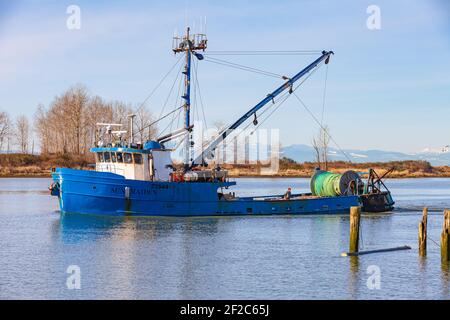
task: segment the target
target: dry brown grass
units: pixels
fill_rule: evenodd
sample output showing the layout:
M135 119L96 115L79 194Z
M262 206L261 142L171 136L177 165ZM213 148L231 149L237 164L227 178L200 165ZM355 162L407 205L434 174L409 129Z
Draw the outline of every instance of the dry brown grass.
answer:
M348 170L353 170L359 172L366 172L370 168L374 169L380 176L393 167L394 171L389 174L389 178L410 178L433 177L450 177L450 166L439 166L433 167L428 161L402 161L366 163L352 163L341 161L337 161L328 163L327 170L338 173L342 173ZM311 162L298 163L286 158L280 160L279 172L273 176L286 177L310 177L314 172L317 165ZM261 176L261 165L240 165L236 166L230 165L224 165L223 167L229 170L230 176Z
M51 168L58 167L64 167L80 169L93 169L88 165L94 163L93 154L83 155L60 154L38 155L16 154L0 154L0 176L50 176ZM333 172L342 173L348 170L352 170L360 172L364 172L371 168L375 170L381 175L392 167L396 169L388 176L391 178L409 178L432 177L450 177L450 166L444 166L434 167L425 161L398 161L382 163L350 163L342 161L337 161L328 163L328 170ZM314 172L317 165L311 162L297 163L289 159L284 158L280 160L279 172L272 176L283 177L310 177ZM237 177L250 176L254 177L261 176L261 170L262 166L259 164L247 164L243 165L222 165L223 168L229 170L230 176Z
M85 169L89 168L88 164L94 162L92 156L76 155L71 155L67 154L59 155L55 154L43 155L15 154L0 154L0 176L6 177L11 176L16 176L20 177L25 176L50 176L51 169L55 167L63 167Z

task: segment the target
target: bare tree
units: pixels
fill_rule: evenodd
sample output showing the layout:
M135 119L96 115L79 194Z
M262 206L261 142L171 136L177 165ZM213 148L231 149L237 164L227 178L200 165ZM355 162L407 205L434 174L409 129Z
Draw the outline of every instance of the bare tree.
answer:
M317 137L313 137L312 141L312 145L314 149L315 153L315 159L318 168L321 168L321 157L320 142L318 138Z
M5 112L0 112L0 151L2 150L6 139L7 140L8 140L10 133L11 127L11 123L9 115Z
M72 88L62 97L65 103L64 107L66 108L66 115L68 120L69 129L72 134L71 136L75 138L75 140L72 146L72 152L80 154L84 146L82 145L85 128L86 121L85 120L85 111L88 100L87 90L83 85L78 85Z
M28 119L26 116L22 115L17 118L16 121L15 131L17 144L22 154L23 153L28 153L28 148L30 136L29 128L30 128Z
M47 109L40 104L34 116L34 128L37 135L42 153L61 153L86 154L96 141L96 125L98 122L119 123L123 125L122 129L130 132L129 127L128 115L134 112L131 105L118 101L106 102L98 96L90 96L87 89L82 85L77 85L70 88L60 96L56 96ZM138 114L138 129L146 126L153 118L150 112L144 108ZM153 126L148 130L142 132L141 140L153 138L157 129Z
M325 167L324 169L327 170L328 168L328 156L330 136L328 127L326 126L322 126L324 127L321 127L317 136L312 138L312 145L314 149L315 153L315 156L318 167L320 168L323 163Z
M157 129L156 125L151 125L154 121L152 114L148 111L147 107L143 106L145 107L141 107L135 111L136 115L136 135L139 141L143 143L149 140L155 139L157 133Z
M39 104L36 111L34 115L34 129L39 140L40 147L41 153L45 154L49 153L50 147L50 132L49 128L47 124L47 112L43 104Z

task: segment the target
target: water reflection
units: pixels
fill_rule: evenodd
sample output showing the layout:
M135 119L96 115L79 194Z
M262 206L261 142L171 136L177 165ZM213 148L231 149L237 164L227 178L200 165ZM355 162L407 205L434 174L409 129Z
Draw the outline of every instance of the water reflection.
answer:
M77 234L84 234L87 232L93 235L97 235L101 237L105 237L113 241L135 240L139 239L152 240L158 237L170 237L171 233L177 232L181 232L187 235L193 232L207 235L211 235L217 232L218 222L220 218L209 217L191 218L184 217L180 218L173 217L133 217L125 216L121 217L88 215L80 214L62 214L59 222L54 225L55 231L61 235L64 242L70 243L74 241L81 241L84 237L76 237Z
M447 262L441 261L442 281L442 296L445 297L450 298L449 284L450 282L450 263L448 260Z
M349 258L348 256L349 270L349 292L351 299L357 299L358 297L358 291L360 284L359 285L360 273L360 268L359 257L357 256L350 256Z
M46 298L69 299L77 298L130 299L314 299L407 299L412 298L449 299L450 272L448 264L441 264L439 245L429 243L427 259L419 259L416 249L398 253L386 253L344 258L337 256L348 249L349 216L312 216L224 217L192 218L110 217L86 215L60 215L55 200L39 190L46 190L48 182L44 180L11 180L0 181L0 227L0 241L2 245L2 261L0 298ZM391 187L399 205L417 209L385 215L362 215L362 242L366 250L404 245L417 246L417 223L421 217L421 202L413 195L420 194L425 187L421 179L408 181L397 181ZM253 194L278 193L284 191L287 182L283 180L246 179L240 182L240 191ZM450 202L441 204L444 193L450 186L450 178L445 181L435 180L428 188L438 188L423 195L431 205L449 207ZM82 270L82 290L68 291L65 287L67 265L78 264ZM368 290L366 283L368 276L366 268L371 265L380 266L382 273L382 290ZM429 239L439 239L442 228L442 210L429 214L428 232ZM306 180L292 179L292 185L297 188L308 187Z

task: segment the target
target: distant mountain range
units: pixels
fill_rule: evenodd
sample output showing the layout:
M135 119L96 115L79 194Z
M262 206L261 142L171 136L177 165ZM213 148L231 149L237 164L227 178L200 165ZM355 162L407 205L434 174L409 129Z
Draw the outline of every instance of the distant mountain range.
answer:
M362 150L346 149L344 151L352 161L357 163L374 162L405 161L403 160L424 160L429 162L435 166L450 165L450 152L448 148L443 150L438 150L426 149L420 152L412 154L401 153L401 152L377 150ZM300 144L287 146L282 148L282 156L290 158L298 162L315 161L315 152L312 146ZM347 157L342 152L337 149L329 147L329 159L332 161L348 161Z

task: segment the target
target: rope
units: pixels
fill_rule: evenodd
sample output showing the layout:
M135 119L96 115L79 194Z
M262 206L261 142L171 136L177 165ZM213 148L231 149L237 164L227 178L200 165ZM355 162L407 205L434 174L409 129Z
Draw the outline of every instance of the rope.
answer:
M440 244L439 244L431 238L428 236L426 237L431 240L436 246L440 248Z

